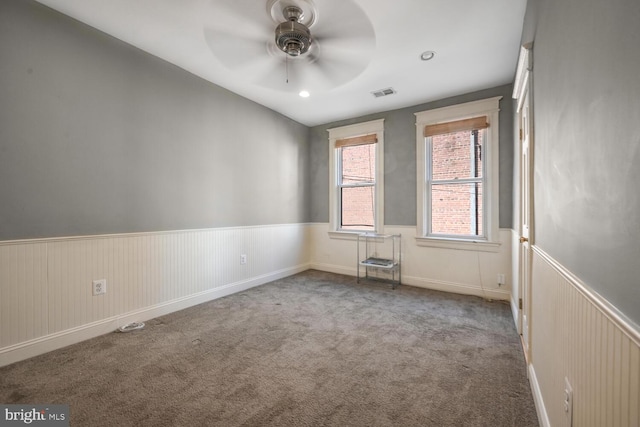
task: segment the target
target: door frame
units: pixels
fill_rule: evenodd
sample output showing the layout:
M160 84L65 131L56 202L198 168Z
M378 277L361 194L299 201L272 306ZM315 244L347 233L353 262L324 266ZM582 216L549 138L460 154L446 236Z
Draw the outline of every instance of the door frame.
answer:
M523 350L528 364L530 360L531 348L531 333L533 320L531 314L531 291L532 247L534 243L533 190L533 143L534 139L532 85L532 42L521 47L514 85L513 98L517 100L517 107L516 114L518 126L518 136L516 140L519 166L517 179L513 183L518 186L519 199L515 201L518 205L519 215L517 230L518 239L514 241L518 245L517 256L514 260L517 264L517 276L513 279L517 281L518 301L515 301L518 308L517 327L522 339ZM523 127L528 131L526 136L528 140L528 152L526 157L523 152ZM523 125L523 113L526 113L526 123ZM527 168L523 167L526 160ZM528 172L526 176L524 170Z

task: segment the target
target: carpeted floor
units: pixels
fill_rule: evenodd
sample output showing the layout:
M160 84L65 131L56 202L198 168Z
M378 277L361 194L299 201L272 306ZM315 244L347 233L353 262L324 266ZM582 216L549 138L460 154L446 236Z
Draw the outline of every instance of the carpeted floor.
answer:
M0 403L70 404L72 426L509 426L520 427L539 426L526 374L525 362L508 304L403 286L393 291L386 283L356 284L354 278L312 270L262 286L149 321L145 329L129 333L112 333L0 369Z

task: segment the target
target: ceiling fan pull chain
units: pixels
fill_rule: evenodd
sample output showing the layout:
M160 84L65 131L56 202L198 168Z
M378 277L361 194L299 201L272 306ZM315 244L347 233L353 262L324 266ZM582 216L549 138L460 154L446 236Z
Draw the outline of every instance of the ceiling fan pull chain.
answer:
M288 56L289 55L285 56L285 62L286 80L287 85L289 82L288 65Z

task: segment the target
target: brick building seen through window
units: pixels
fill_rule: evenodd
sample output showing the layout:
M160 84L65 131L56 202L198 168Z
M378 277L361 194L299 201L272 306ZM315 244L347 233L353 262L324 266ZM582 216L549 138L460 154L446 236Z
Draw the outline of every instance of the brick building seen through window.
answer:
M483 215L482 156L485 132L475 130L436 135L431 138L432 181L431 202L431 232L435 234L452 235L483 235ZM368 231L374 229L375 183L375 144L365 144L341 148L341 228L345 230L361 230ZM450 182L464 179L466 182Z
M431 136L431 181L432 185L431 196L431 233L447 235L471 235L478 236L483 235L483 169L482 154L484 146L485 130L472 130Z

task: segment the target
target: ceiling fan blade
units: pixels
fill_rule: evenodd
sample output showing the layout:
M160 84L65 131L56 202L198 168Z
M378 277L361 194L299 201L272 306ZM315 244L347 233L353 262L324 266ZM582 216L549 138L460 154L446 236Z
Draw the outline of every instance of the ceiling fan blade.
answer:
M349 64L342 63L335 61L318 61L307 66L305 78L310 86L318 89L327 90L340 86L358 76L362 71L362 67L354 67Z
M375 32L371 23L367 16L355 2L342 0L325 0L322 5L318 20L311 30L315 43L309 55L308 74L308 80L313 80L315 84L327 88L337 87L355 78L365 70L374 54L376 46Z
M316 74L316 79L324 79L329 86L336 87L353 79L359 75L366 69L370 62L372 57L371 50L366 47L362 48L351 48L337 42L327 43L323 40L317 42L316 50L310 53L309 69Z
M349 54L372 58L376 47L376 42L375 35L370 23L366 21L369 27L367 32L366 30L354 32L349 25L344 25L345 29L333 30L331 29L341 27L333 22L329 22L322 26L320 31L313 33L314 40L320 47L320 55L325 55L331 52L349 52Z
M264 27L271 28L271 21L262 7L256 7L256 0L209 0L203 10L203 19L205 27L217 27L221 26L234 27L239 31L250 31L255 28L259 28L264 29Z
M214 55L220 62L228 68L234 71L241 71L240 69L248 67L260 61L271 58L267 51L267 45L263 37L259 36L244 35L243 37L237 37L231 42L228 33L223 30L211 28L205 28L203 31L204 37L207 44Z
M332 58L346 60L353 62L359 62L368 63L372 56L375 49L375 43L368 39L352 39L345 41L336 38L327 40L319 37L316 41L316 48L318 49L311 52L311 57L315 60L319 60L327 58Z
M268 44L273 38L273 26L269 18L262 8L256 7L255 0L210 0L203 13L205 13L203 33L206 42L213 54L222 64L234 72L242 73L252 69L256 72L253 68L263 66L271 59L268 49Z
M261 70L259 77L253 80L255 84L282 92L297 93L303 90L313 90L317 91L320 88L326 88L326 78L313 72L314 65L299 58L287 58L283 52L281 57L274 58L270 66Z
M296 72L285 63L283 52L283 58L272 57L269 66L265 67L255 74L253 81L257 85L280 91L286 91L290 90L291 86L289 86L288 80L291 81L296 79L291 76Z
M339 86L355 78L365 70L371 58L365 54L355 54L348 50L338 49L333 51L321 49L312 51L305 56L293 59L288 59L288 66L282 58L279 63L274 75L266 76L257 83L279 90L290 91L298 91L303 89L311 91L328 90Z
M325 0L322 5L318 21L311 29L313 35L317 38L321 38L327 40L336 39L349 44L349 39L368 39L375 42L375 31L368 17L360 7L354 1L334 0Z
M340 84L340 75L337 80L333 69L320 66L316 63L312 63L305 61L293 60L283 61L276 62L269 72L265 72L259 79L255 81L256 84L276 90L286 92L297 93L304 89L313 93L330 89Z

